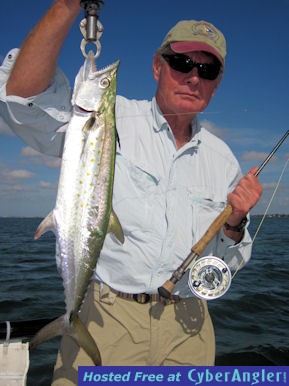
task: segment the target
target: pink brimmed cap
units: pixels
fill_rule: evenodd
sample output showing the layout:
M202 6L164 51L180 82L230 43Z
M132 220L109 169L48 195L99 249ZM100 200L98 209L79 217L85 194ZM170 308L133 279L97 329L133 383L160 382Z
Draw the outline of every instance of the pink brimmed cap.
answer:
M158 52L164 52L169 46L172 51L178 53L182 53L194 51L203 51L208 52L216 56L224 67L226 52L226 41L224 35L213 25L205 21L184 20L177 23L167 34Z

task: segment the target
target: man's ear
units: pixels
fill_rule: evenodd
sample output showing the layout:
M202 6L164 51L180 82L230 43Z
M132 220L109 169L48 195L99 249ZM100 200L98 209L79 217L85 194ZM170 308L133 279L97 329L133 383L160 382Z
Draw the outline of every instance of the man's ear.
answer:
M155 79L157 83L159 80L161 65L161 59L159 54L157 53L154 55L152 67L153 69L153 73L154 79Z

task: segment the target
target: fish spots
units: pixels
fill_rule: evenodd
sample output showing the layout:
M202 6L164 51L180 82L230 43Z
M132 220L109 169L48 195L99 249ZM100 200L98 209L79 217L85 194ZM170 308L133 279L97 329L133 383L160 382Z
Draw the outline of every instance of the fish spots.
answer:
M90 204L89 206L89 203L85 202L87 203L80 203L79 207L80 206L82 208L87 207L85 208L89 208Z
M96 236L100 237L104 237L104 232L99 228L98 227L95 231Z

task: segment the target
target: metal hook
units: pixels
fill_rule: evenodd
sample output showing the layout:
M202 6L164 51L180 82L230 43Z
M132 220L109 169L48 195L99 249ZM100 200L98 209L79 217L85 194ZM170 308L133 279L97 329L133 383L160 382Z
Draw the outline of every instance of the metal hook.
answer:
M86 52L86 46L90 43L94 44L96 47L96 52L94 56L96 58L98 58L101 52L101 45L99 40L103 33L103 26L99 20L97 20L96 27L96 36L95 40L87 39L87 27L86 29L87 23L87 19L83 19L80 23L80 30L84 38L82 39L80 47L82 52L83 56L87 58L88 54Z
M85 12L85 19L82 20L80 24L80 29L84 38L81 43L81 50L83 55L87 58L86 50L86 46L89 42L95 44L97 49L95 54L95 58L99 57L101 50L101 46L99 40L103 32L103 28L102 24L98 21L98 13L100 8L103 4L104 0L81 0L80 5L84 8Z
M104 1L102 0L81 0L80 3L81 7L83 7L85 11L85 17L87 21L86 28L86 40L93 41L95 41L97 37L96 36L98 13L101 6L103 5Z

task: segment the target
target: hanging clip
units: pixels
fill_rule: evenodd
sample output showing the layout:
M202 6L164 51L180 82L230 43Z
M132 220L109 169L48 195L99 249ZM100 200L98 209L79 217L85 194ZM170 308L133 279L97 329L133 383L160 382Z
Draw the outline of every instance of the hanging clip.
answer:
M80 5L84 8L85 12L85 18L80 23L80 29L82 34L84 38L81 43L81 50L84 57L88 56L86 52L86 46L88 43L92 43L96 45L96 49L95 58L99 57L101 50L101 45L99 40L103 32L103 27L98 18L98 12L100 8L103 4L103 0L81 0Z

